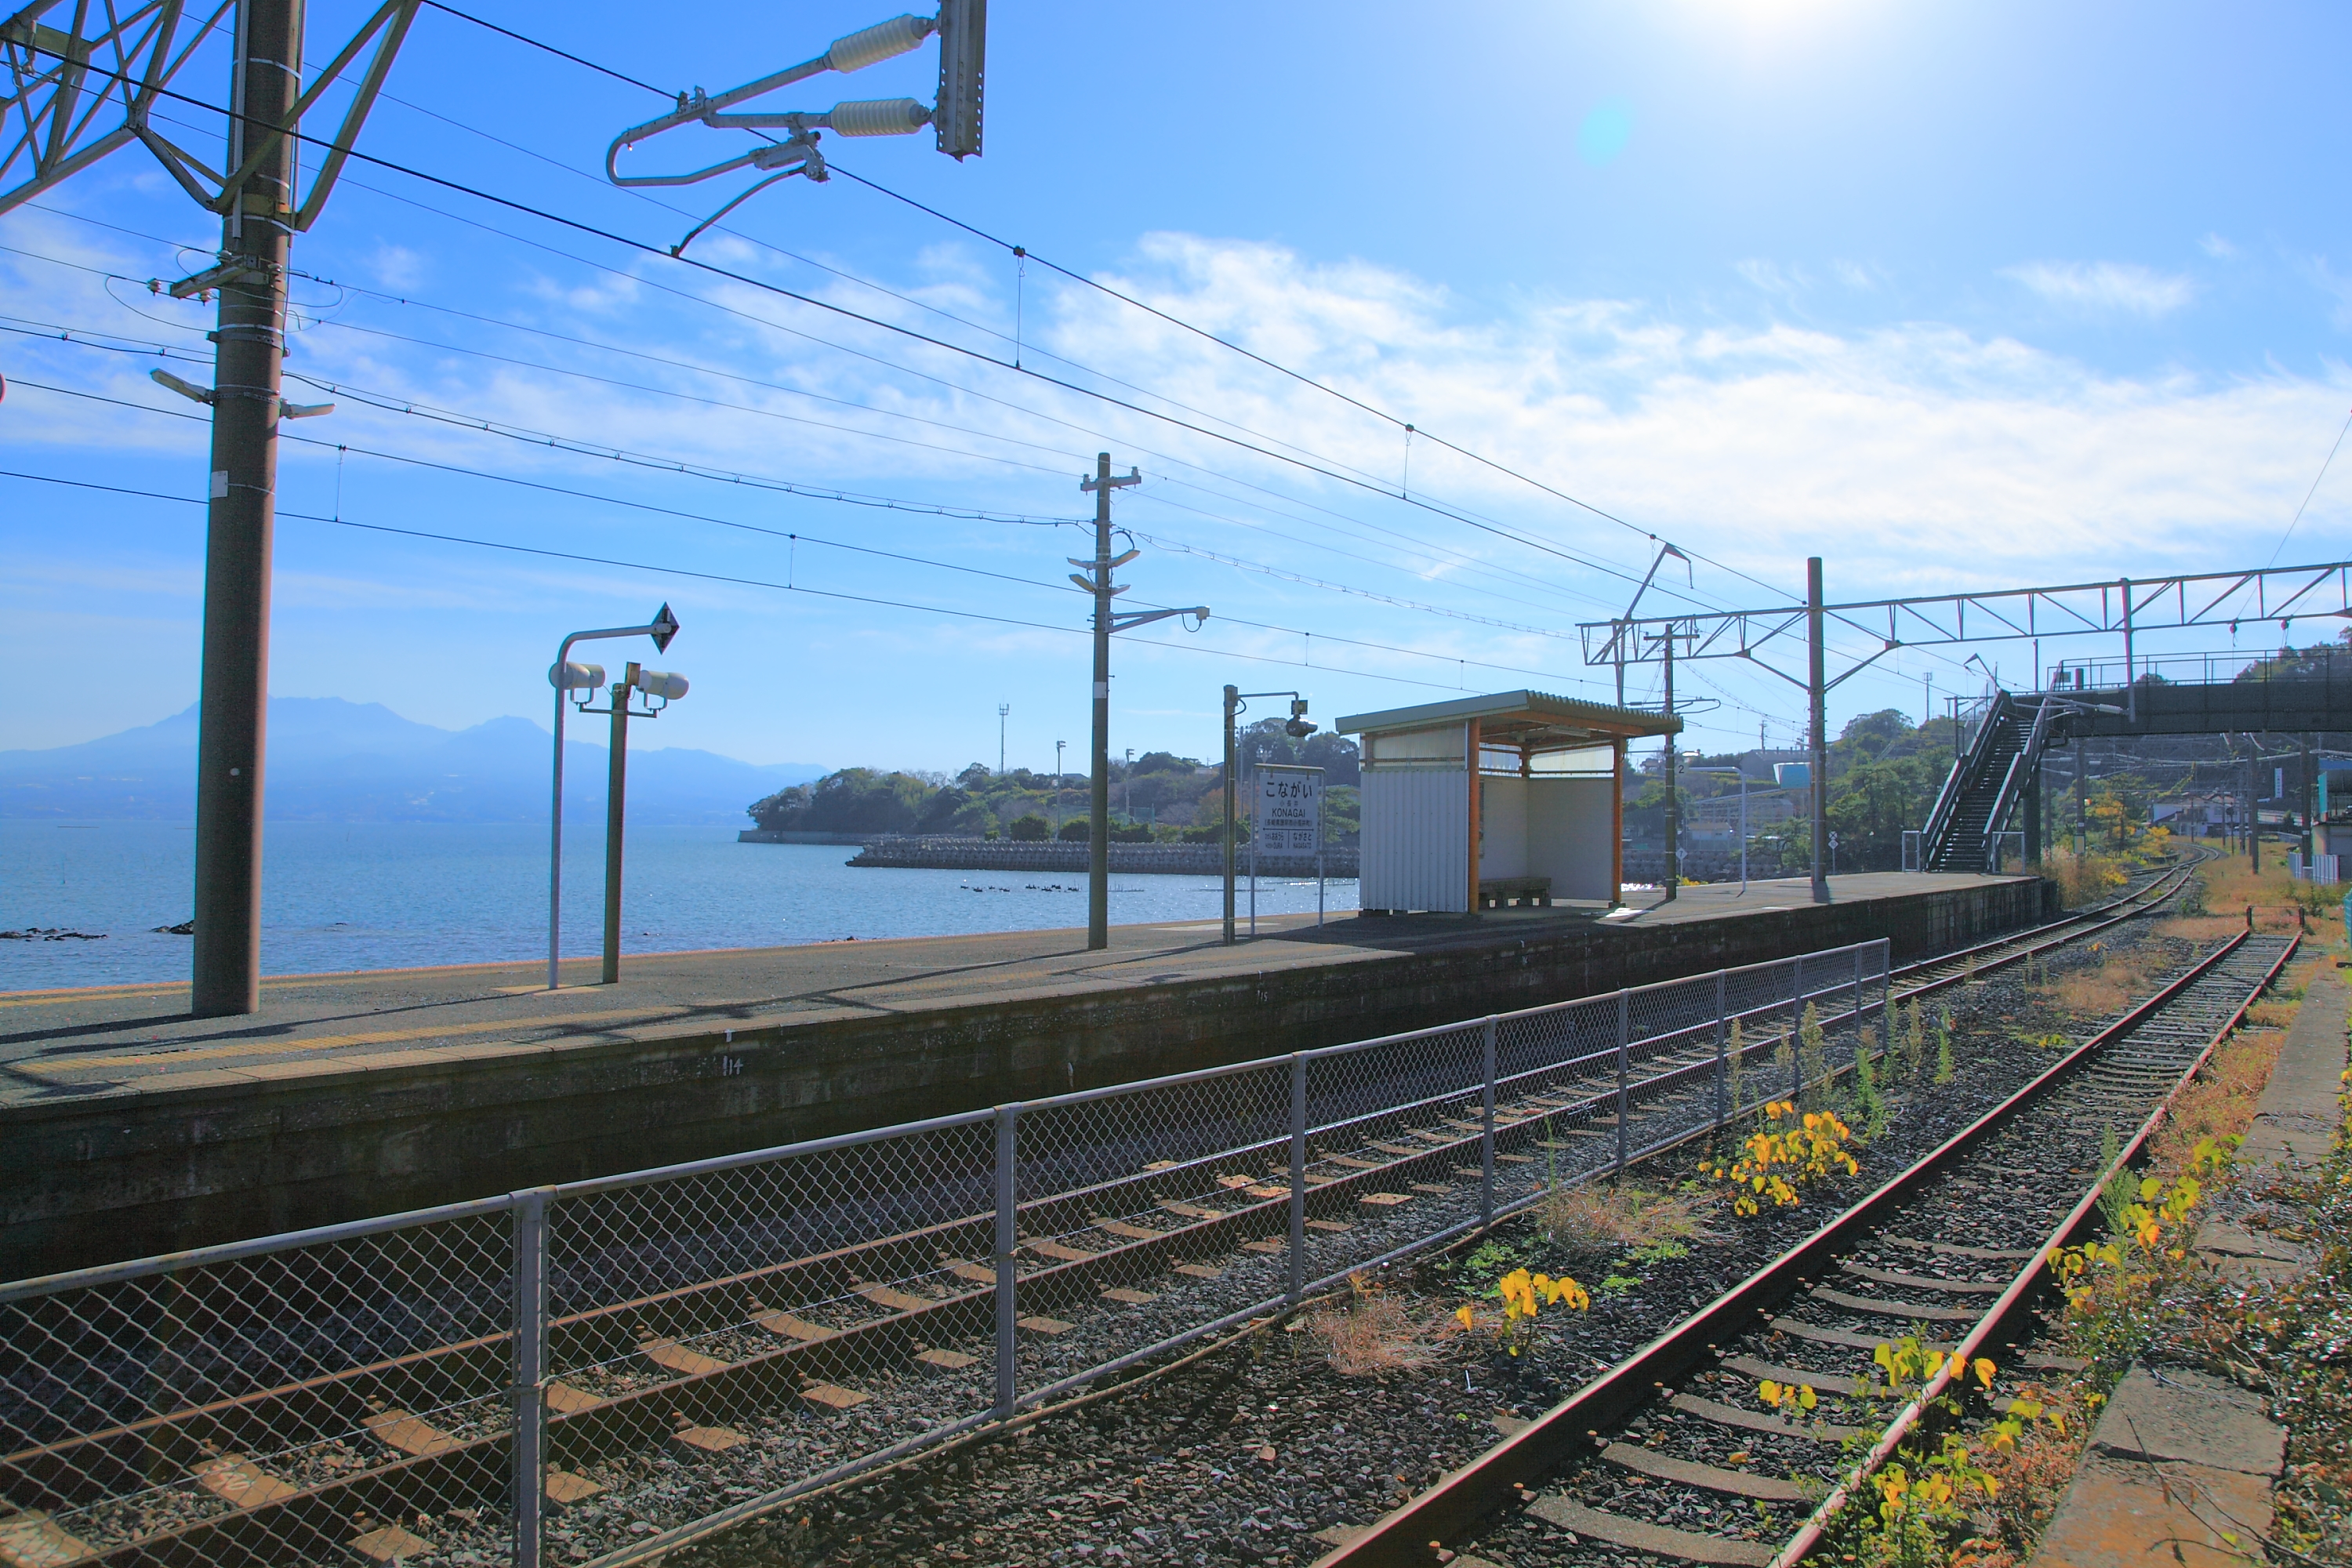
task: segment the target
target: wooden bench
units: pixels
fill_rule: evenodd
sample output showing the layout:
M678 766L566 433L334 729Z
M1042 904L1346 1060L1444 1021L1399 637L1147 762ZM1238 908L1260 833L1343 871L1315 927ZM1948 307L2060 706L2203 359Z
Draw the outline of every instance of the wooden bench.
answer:
M1551 879L1548 876L1483 879L1478 883L1478 902L1480 909L1500 909L1516 904L1521 907L1551 907Z

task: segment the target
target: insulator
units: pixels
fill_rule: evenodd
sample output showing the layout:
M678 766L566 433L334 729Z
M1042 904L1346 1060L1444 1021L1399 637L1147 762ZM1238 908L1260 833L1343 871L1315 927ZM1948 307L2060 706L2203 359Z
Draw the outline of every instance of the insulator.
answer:
M866 100L853 100L836 103L827 116L832 130L837 134L846 137L910 134L929 122L931 111L929 107L911 98Z
M832 70L850 72L918 48L937 25L933 19L904 15L835 40L825 56Z

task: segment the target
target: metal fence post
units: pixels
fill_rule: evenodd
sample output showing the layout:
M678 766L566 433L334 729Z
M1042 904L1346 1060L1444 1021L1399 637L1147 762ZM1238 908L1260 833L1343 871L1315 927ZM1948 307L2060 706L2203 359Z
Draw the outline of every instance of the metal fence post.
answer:
M1719 1128L1726 1122L1727 1071L1727 972L1719 970L1716 973L1715 999L1715 1026L1716 1068L1714 1079L1714 1124Z
M514 1559L517 1568L539 1568L541 1559L546 1444L545 1384L547 1376L546 1209L549 1188L516 1192L512 1217L515 1345L513 1377L516 1421L513 1442Z
M1306 1131L1307 1092L1307 1059L1303 1053L1292 1054L1290 1126L1290 1183L1287 1300L1295 1305L1303 1298L1306 1203Z
M1877 943L1879 990L1878 1015L1882 1032L1885 1035L1890 1051L1893 1044L1893 1026L1890 1016L1892 963L1891 959L1891 939L1881 938Z
M1864 951L1858 944L1854 949L1853 958L1853 1006L1855 1034L1855 1052L1858 1059L1862 1050L1862 1030L1865 1023Z
M1629 992L1622 990L1618 993L1617 1062L1617 1103L1616 1173L1621 1177L1628 1163L1630 1108L1629 1078L1630 1002Z
M1791 1065L1790 1103L1801 1106L1803 1083L1801 1019L1803 998L1802 958L1791 959L1791 1005L1789 1037Z
M994 1252L996 1328L996 1381L994 1414L1001 1420L1013 1415L1017 1394L1016 1336L1017 1321L1015 1250L1017 1247L1017 1105L1000 1105L996 1110L995 1231Z
M1489 1016L1482 1026L1482 1128L1481 1149L1482 1194L1482 1223L1489 1225L1493 1223L1496 1152L1495 1123L1498 1056L1497 1044L1498 1028L1496 1017Z

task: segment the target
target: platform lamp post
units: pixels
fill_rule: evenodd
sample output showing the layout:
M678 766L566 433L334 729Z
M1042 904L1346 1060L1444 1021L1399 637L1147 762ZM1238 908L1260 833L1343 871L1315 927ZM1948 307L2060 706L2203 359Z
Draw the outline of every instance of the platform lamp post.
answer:
M630 717L656 719L668 703L685 696L689 687L686 678L676 673L648 670L633 661L626 665L623 679L609 688L610 707L606 710L581 709L583 713L608 712L612 719L608 768L607 814L601 984L618 984L619 973L627 728ZM646 707L633 711L629 704L632 694L643 694Z
M562 870L562 792L566 703L574 691L586 690L592 696L577 699L583 707L604 684L604 671L601 666L571 663L569 655L575 643L642 635L651 637L658 652L666 649L680 626L666 602L647 625L588 630L570 634L560 644L557 659L549 670L549 680L555 690L551 844L551 894L548 990L559 989Z
M1286 697L1291 699L1290 715L1284 727L1292 739L1304 739L1318 727L1306 719L1308 702L1296 690L1243 693L1231 684L1223 688L1223 944L1236 943L1236 718L1250 698Z

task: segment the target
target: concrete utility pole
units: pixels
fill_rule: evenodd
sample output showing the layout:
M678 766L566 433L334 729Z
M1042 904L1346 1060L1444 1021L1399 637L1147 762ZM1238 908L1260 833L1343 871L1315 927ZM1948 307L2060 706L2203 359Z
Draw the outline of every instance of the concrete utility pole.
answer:
M1811 897L1816 903L1830 902L1830 888L1824 869L1827 832L1827 773L1825 721L1825 662L1822 559L1816 557L1808 559L1807 616L1810 721L1811 726L1812 847Z
M1223 689L1223 715L1222 775L1223 801L1223 943L1231 946L1236 942L1235 887L1236 865L1235 839L1237 798L1235 773L1235 717L1241 702L1237 688L1228 684Z
M1090 798L1090 844L1087 949L1099 951L1108 947L1109 647L1114 626L1113 597L1123 589L1112 584L1111 524L1111 497L1114 489L1140 483L1138 474L1113 478L1109 453L1098 453L1095 479L1082 481L1082 489L1093 491L1096 500L1096 552L1089 565L1095 602Z
M997 773L1000 777L1005 773L1005 727L1010 710L1010 702L1000 702L997 709L1000 718L1000 764Z
M227 192L222 249L227 262L244 264L219 289L210 469L196 802L192 1012L200 1016L243 1015L257 1009L262 820L275 491L288 260L294 205L298 143L280 135L239 187ZM227 169L246 166L251 127L287 125L299 90L303 14L297 0L248 0L237 7L232 82Z
M1665 737L1664 776L1666 794L1666 871L1662 902L1677 899L1679 880L1679 838L1680 822L1676 785L1678 737L1670 731ZM1670 623L1665 639L1664 666L1663 713L1670 721L1674 715L1674 629Z

